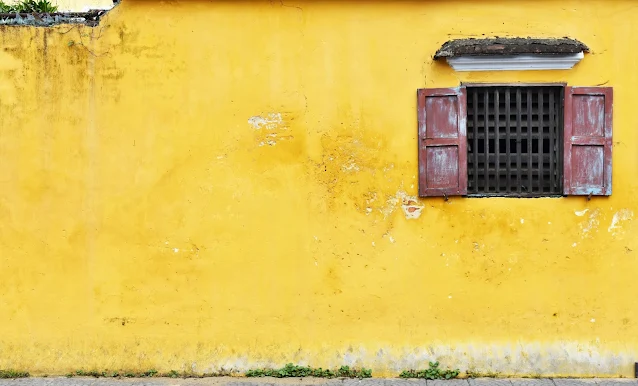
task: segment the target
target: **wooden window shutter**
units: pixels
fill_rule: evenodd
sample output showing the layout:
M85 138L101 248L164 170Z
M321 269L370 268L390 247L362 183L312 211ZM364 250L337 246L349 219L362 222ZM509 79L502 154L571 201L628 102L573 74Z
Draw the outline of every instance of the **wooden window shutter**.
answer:
M608 196L612 194L612 121L613 89L609 87L567 87L565 91L564 148L564 195L595 195Z
M458 88L419 89L417 93L418 103L419 179L419 197L438 196L467 195L467 150L466 127L466 91L464 87Z

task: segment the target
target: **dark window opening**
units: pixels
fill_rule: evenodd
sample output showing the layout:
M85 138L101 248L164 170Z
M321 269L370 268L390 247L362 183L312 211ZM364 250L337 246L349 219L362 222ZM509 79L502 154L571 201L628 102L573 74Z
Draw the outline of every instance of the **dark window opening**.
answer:
M467 87L468 191L468 195L528 197L555 196L562 194L563 157L563 88L558 86L500 86L496 87Z

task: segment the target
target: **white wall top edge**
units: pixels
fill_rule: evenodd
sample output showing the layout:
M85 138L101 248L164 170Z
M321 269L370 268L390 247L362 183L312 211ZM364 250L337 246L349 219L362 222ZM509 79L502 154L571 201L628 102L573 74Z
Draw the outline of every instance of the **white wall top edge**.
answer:
M531 54L507 56L467 56L447 58L448 64L456 71L513 71L536 70L567 70L572 68L584 58L584 52L575 54L557 55L537 55Z

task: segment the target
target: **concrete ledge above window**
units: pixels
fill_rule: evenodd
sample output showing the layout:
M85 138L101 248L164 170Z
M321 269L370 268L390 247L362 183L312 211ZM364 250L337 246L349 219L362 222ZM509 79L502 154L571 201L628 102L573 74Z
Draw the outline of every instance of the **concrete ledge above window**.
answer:
M573 68L578 62L584 58L584 52L575 54L561 55L531 55L533 54L492 57L482 56L469 56L463 57L447 58L448 64L456 71L512 71L535 70L567 70Z
M434 57L435 60L445 58L449 65L456 71L494 71L539 70L565 70L573 68L578 62L584 58L584 53L589 51L588 47L581 42L573 39L564 38L560 39L504 38L492 38L490 39L459 39L446 42L437 52Z

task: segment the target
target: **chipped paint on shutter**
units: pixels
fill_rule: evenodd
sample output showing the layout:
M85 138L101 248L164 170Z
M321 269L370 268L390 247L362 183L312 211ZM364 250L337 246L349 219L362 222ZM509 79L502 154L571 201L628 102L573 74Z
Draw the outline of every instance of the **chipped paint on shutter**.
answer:
M606 196L611 195L612 187L612 123L613 89L608 87L567 87L565 92L564 147L564 195L599 195Z
M467 151L466 128L466 98L465 87L460 88L430 89L419 89L417 93L418 103L419 163L419 193L420 197L435 196L467 195Z

